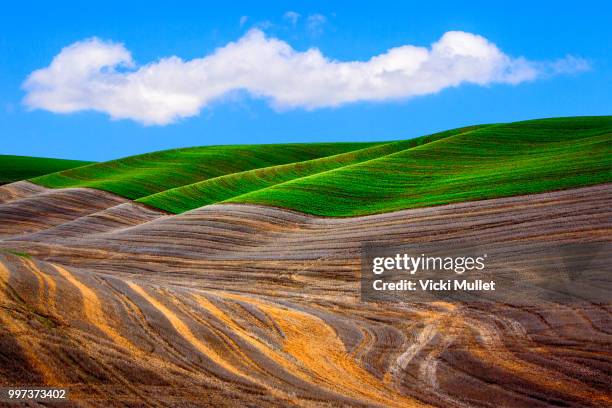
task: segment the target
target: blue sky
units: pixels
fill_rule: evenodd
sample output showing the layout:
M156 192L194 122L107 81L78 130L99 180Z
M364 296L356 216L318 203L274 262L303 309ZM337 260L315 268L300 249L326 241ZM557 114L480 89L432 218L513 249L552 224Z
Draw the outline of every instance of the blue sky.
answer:
M510 5L474 2L468 7L462 2L337 2L231 2L224 7L177 1L162 6L147 2L105 1L102 6L55 2L4 5L0 18L0 153L77 159L104 160L166 148L212 144L382 140L407 138L464 125L557 116L611 114L612 50L612 7L609 2L514 2ZM447 61L432 54L416 74L375 76L377 86L363 85L371 82L378 63L357 67L353 63L382 55L383 71L402 63L405 70L434 44L459 44L465 38L444 34L457 31L470 33L468 39L494 53L488 60L493 68L483 71L480 66L445 68ZM80 63L91 54L92 47L122 61L106 76L109 67L101 68L94 78L74 79ZM192 60L209 56L237 40L240 48L233 54L228 51L214 61L217 71L203 67L190 78ZM145 74L142 66L159 67L148 89L135 95L128 81L141 81ZM50 63L67 47L77 42L77 54L51 70ZM319 49L320 64L309 65L307 49ZM248 70L234 71L247 53L253 53ZM43 68L44 72L23 86L30 74ZM343 84L331 79L346 71L348 76ZM408 45L397 58L388 50ZM182 58L171 63L159 64L159 60L173 56ZM453 74L465 76L456 84L449 79ZM114 92L97 91L110 83ZM218 83L224 86L218 93L211 93ZM158 108L177 97L177 103ZM157 91L164 102L157 105ZM294 56L286 57L287 46ZM90 111L90 103L100 112Z

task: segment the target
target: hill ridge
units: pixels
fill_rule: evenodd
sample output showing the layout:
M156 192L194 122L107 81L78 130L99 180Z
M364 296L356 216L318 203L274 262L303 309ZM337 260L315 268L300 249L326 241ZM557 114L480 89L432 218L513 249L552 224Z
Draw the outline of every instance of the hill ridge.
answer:
M324 216L355 216L402 209L549 191L596 184L612 181L611 143L612 129L612 117L595 117L591 118L565 118L494 125L444 138L436 142L400 151L384 157L291 181L266 189L265 193L256 191L227 201L276 206Z
M537 119L516 122L465 127L406 140L364 143L336 143L205 146L156 152L81 167L35 178L29 181L48 187L87 187L108 191L153 207L174 213L179 213L214 203L246 203L280 207L322 216L346 217L420 207L564 189L604 183L612 181L612 115Z
M291 181L364 162L423 145L452 135L474 126L465 128L459 128L420 137L386 143L344 153L308 160L261 168L228 174L190 184L180 186L135 200L176 214L206 205L224 202L229 199L237 198L242 195L261 190ZM217 198L212 197L211 190L220 189L226 190L217 194ZM230 189L226 188L227 184L233 182ZM229 193L222 197L218 196L225 192Z
M339 170L342 169L350 169L351 167L373 162L387 158L406 151L425 147L430 144L442 141L448 138L464 134L465 133L471 133L477 129L471 129L469 130L447 136L415 146L411 146L388 154L383 155L359 162L349 164L340 167L327 170L291 180L258 190L237 196L220 202L221 203L238 203L232 200L240 200L242 196L246 196L252 193L264 192L266 189L281 186L290 183L298 183L303 180ZM434 134L421 137L424 138L436 135ZM489 125L480 125L483 126L491 126Z
M208 146L166 150L138 155L85 166L78 168L49 174L28 180L49 188L75 187L85 187L96 188L114 193L130 199L135 199L174 187L226 174L277 164L291 163L297 160L311 159L354 150L368 146L375 146L383 142L342 142L340 143L321 143Z

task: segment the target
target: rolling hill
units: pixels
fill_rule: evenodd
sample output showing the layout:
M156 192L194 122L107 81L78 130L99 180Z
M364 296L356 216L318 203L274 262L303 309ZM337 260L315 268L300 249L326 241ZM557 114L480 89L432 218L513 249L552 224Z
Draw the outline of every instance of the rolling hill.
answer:
M236 172L318 158L373 146L380 143L311 143L307 144L234 145L224 146L210 146L176 149L144 154L59 172L32 179L34 183L50 188L88 187L108 191L131 199L135 199L176 187Z
M583 117L537 120L484 127L368 161L297 179L232 198L226 201L277 206L317 215L334 216L353 216L458 202L534 193L590 185L612 181L612 117Z
M430 243L453 247L468 241L482 242L492 280L504 271L521 278L532 276L537 268L550 265L564 281L577 275L576 285L601 291L612 287L609 272L589 281L587 275L566 270L585 263L585 252L566 251L568 245L596 244L597 252L588 252L588 262L602 269L611 266L611 117L551 119L463 128L409 140L367 144L222 146L165 151L80 167L0 187L0 387L64 387L69 390L69 405L99 407L117 406L398 407L611 407L612 355L612 305L589 296L564 304L547 297L531 304L453 300L430 302L368 302L362 297L363 249L374 242L392 247Z
M292 180L297 180L310 175L317 174L384 156L457 134L473 130L474 127L456 129L436 134L403 141L385 143L362 149L317 159L303 161L230 174L160 192L137 200L139 202L174 213L179 213L206 205L224 201L255 191L262 190L272 186Z
M569 261L558 249L566 244L607 240L612 229L610 183L583 188L414 209L360 217L338 218L319 217L271 207L230 204L211 205L173 216L100 190L78 188L28 191L0 206L0 384L67 387L72 406L145 406L367 407L491 407L491 401L502 407L610 407L612 313L610 304L538 302L524 306L503 303L437 302L430 303L364 302L360 297L361 249L371 240L390 245L432 241L454 246L472 238L484 241L487 248L505 253L499 262L492 255L489 266L495 272L510 257L512 270L526 277L533 271L533 259L557 265ZM612 252L605 249L595 262L610 266ZM24 183L0 187L0 191L20 188ZM610 281L597 281L598 286L609 287Z
M73 160L22 156L6 155L0 155L0 185L22 180L28 179L42 175L56 172L86 165L93 162Z
M180 213L206 205L223 202L256 204L280 207L320 216L357 216L413 208L587 186L612 181L611 143L612 116L543 119L511 123L467 127L402 141L369 143L339 143L215 146L168 150L70 169L30 179L33 183L52 188L87 187L105 190L172 213Z

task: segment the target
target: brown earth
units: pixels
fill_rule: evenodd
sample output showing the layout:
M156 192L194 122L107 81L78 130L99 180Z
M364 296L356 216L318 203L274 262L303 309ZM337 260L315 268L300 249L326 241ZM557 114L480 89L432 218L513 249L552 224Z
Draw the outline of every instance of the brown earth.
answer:
M492 245L508 245L520 253L537 244L610 241L612 226L610 185L341 219L319 218L274 208L245 205L213 205L179 215L171 215L92 189L49 190L24 182L0 186L0 386L43 385L68 387L73 406L407 406L481 407L612 406L612 307L608 304L541 304L528 306L437 303L422 304L361 302L359 293L360 253L363 242L404 243L445 242L477 239Z

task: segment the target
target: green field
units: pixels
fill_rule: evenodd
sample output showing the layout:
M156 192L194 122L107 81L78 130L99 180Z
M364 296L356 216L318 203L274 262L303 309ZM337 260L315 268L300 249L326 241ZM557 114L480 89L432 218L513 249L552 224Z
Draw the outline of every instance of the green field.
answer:
M52 188L79 187L88 187L108 191L132 199L143 197L169 189L232 173L329 156L376 145L377 143L314 143L308 144L233 145L225 146L209 146L169 150L139 155L91 165L34 178L31 182Z
M228 200L232 198L263 189L292 180L296 180L310 175L317 174L353 164L363 162L424 144L470 130L475 127L468 127L403 141L385 143L378 145L322 158L234 173L179 187L138 199L137 201L171 212L179 213L206 205Z
M90 165L31 179L34 183L49 187L90 187L109 191L170 212L177 213L219 202L246 203L276 206L323 216L356 216L403 209L548 191L612 182L612 116L546 119L462 128L413 139L392 142L219 146L199 147L158 152Z
M329 216L354 216L412 208L540 192L603 183L612 181L612 117L584 117L540 120L490 126L446 138L369 161L298 179L232 198L227 201L277 206L313 214Z
M91 162L71 160L22 156L4 155L0 155L0 185L22 180L24 180L43 175L90 164Z

